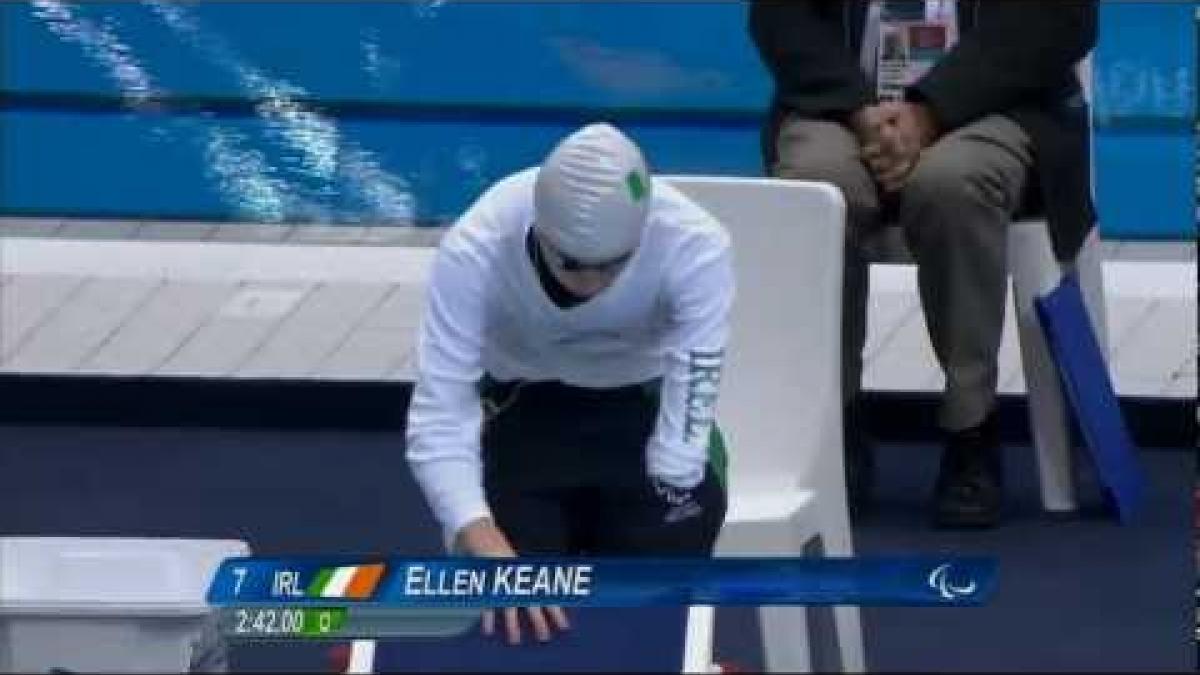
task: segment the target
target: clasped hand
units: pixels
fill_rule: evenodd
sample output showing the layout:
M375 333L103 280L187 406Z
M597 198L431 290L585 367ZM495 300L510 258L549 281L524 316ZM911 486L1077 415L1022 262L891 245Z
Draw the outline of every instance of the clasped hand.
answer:
M861 108L852 118L852 126L860 141L862 159L884 191L895 192L901 189L918 162L922 151L937 139L938 131L936 121L928 107L920 103L898 102L886 102Z

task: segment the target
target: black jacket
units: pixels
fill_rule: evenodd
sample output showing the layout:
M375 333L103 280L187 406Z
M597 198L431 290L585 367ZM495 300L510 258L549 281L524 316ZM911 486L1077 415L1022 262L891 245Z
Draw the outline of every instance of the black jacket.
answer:
M1091 196L1089 115L1074 68L1094 47L1097 30L1096 0L957 0L961 40L906 96L929 104L943 131L950 131L989 114L1007 114L1032 137L1037 189L1030 190L1027 210L1045 213L1050 223L1054 251L1059 260L1072 260L1096 220ZM752 0L748 29L775 83L775 92L763 137L766 165L773 165L774 139L784 115L789 114L844 121L850 112L875 101L874 93L859 63L867 6L866 0Z

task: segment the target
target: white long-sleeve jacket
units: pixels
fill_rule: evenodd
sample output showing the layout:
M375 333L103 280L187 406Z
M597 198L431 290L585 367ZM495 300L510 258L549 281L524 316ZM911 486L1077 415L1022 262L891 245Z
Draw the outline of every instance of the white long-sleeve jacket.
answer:
M646 451L646 472L676 486L693 486L702 479L734 291L731 251L727 233L715 219L661 179L654 182L648 222L637 250L610 287L580 305L561 309L546 294L526 250L526 236L534 220L533 188L538 168L528 169L497 182L444 235L431 272L417 346L416 382L407 422L407 459L431 507L449 537L475 519L490 515L483 487L481 453L482 408L477 383L485 373L498 380L560 381L569 385L590 388L616 387L662 378L660 411Z

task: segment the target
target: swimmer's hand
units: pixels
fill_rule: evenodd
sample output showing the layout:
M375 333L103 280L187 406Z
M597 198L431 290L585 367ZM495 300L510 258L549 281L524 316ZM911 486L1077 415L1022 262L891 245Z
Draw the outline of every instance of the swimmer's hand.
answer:
M551 639L555 630L564 631L570 628L566 613L560 606L544 607L508 608L502 609L508 643L514 646L521 643L522 633L520 615L525 614L538 642L546 642ZM480 557L517 557L516 552L504 534L490 518L479 518L463 527L456 536L456 549L468 555ZM489 637L495 633L496 610L484 610L482 618L482 632Z

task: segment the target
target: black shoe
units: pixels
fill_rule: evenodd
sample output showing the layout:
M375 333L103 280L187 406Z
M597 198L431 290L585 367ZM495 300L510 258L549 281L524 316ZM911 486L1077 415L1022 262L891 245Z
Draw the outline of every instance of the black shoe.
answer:
M857 515L866 511L872 502L875 480L875 463L873 443L865 429L860 406L857 402L846 406L843 411L844 442L845 448L844 461L848 503L851 513Z
M942 457L934 492L934 526L944 528L991 528L999 523L1004 491L1002 457L999 445L997 424L993 412L981 425L950 434Z

